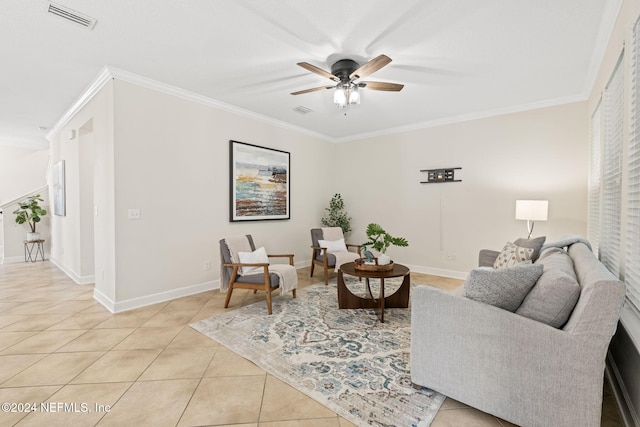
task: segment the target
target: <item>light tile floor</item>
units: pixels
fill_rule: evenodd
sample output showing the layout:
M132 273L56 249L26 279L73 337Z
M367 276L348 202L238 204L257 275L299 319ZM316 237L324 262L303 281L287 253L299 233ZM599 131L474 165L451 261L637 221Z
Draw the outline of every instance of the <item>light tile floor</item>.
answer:
M332 427L353 425L328 409L212 340L191 329L187 324L223 313L224 296L215 290L119 314L112 314L93 299L93 286L76 284L50 262L0 264L0 402L13 402L21 412L0 412L0 426L201 426L205 425L247 427ZM511 424L447 398L433 423L433 427L455 426L504 427ZM602 426L621 426L612 394L605 388ZM412 282L447 288L459 286L461 281L413 273ZM235 290L230 309L264 300L264 294ZM300 288L321 282L321 274L309 279L309 268L299 270ZM38 412L22 412L26 408L19 404L36 403ZM40 401L49 404L49 412L41 412Z

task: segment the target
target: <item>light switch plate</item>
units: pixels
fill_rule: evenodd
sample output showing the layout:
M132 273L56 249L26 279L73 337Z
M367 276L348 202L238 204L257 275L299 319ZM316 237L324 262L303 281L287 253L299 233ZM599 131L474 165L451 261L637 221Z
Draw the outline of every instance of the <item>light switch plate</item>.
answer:
M140 219L141 217L140 209L128 209L128 219Z

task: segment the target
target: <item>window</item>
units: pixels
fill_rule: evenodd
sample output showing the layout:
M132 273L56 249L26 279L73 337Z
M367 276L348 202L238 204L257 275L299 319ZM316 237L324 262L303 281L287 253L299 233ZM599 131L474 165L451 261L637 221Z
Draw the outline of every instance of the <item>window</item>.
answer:
M624 92L623 60L622 55L605 90L603 104L604 118L604 142L602 164L603 171L602 186L602 198L601 227L599 247L599 254L602 262L615 276L620 277L621 198L622 194L621 173L621 163L623 132Z
M591 136L590 173L588 185L589 192L588 237L594 252L598 257L600 234L600 209L601 175L602 171L601 164L601 122L602 118L601 109L601 104L599 104L591 118Z
M640 56L638 51L640 47L640 21L634 26L632 45L631 84L631 110L629 143L627 161L628 172L626 202L626 247L625 270L625 280L627 287L627 296L629 300L640 311Z

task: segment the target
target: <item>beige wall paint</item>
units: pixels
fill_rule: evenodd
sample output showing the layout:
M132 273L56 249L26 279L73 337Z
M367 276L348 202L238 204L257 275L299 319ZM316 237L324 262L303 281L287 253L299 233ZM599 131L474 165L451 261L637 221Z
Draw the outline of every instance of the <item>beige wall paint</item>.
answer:
M112 115L112 83L108 83L52 138L51 145L52 164L65 159L66 216L51 216L52 236L51 260L78 283L95 283L95 288L98 294L112 301L115 296L115 267L113 263L113 241L115 241L115 229L112 225L112 202L113 172L112 139L113 130ZM75 138L69 139L70 131L75 131ZM100 277L96 277L95 271L101 271ZM97 205L99 216L94 214ZM53 185L49 185L52 192Z
M506 242L526 235L526 222L515 220L515 199L549 199L549 222L536 222L534 236L546 235L550 241L568 233L586 234L586 181L588 162L588 125L585 102L564 105L378 137L339 145L336 161L341 183L337 189L343 193L354 221L354 240L364 240L364 231L368 222L377 222L392 234L407 237L410 243L410 248L391 248L389 252L393 259L412 265L416 270L463 277L466 272L477 265L478 250L482 248L501 249ZM427 176L419 170L443 167L463 167L455 176L463 181L458 183L420 184Z
M39 150L7 146L0 146L0 206L5 204L41 188L47 185L47 168L49 160L49 149L43 149Z
M130 301L134 306L137 299L190 286L210 285L219 278L219 261L218 240L229 235L252 234L257 245L265 247L269 253L294 253L297 263L310 259L310 228L316 226L333 191L335 145L282 128L121 81L116 80L114 96L115 126L115 207L117 287L115 301ZM271 221L229 222L229 143L230 139L291 152L291 220ZM127 220L128 209L141 209L141 220ZM204 270L204 262L212 262L212 270Z

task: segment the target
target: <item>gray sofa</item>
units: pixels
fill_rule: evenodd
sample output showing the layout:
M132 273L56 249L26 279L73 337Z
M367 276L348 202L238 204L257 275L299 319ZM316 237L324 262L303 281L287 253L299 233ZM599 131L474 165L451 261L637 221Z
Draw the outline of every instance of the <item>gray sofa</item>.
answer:
M624 285L599 262L585 243L575 243L567 248L579 286L577 303L572 308L564 325L557 328L522 315L468 298L459 293L446 292L429 286L417 286L412 294L411 353L411 378L414 384L427 387L476 408L521 426L600 426L605 359L609 343L616 328L624 298ZM490 264L499 252L485 251L480 254L481 263ZM554 263L548 263L543 271L553 273ZM544 263L545 248L534 264Z

